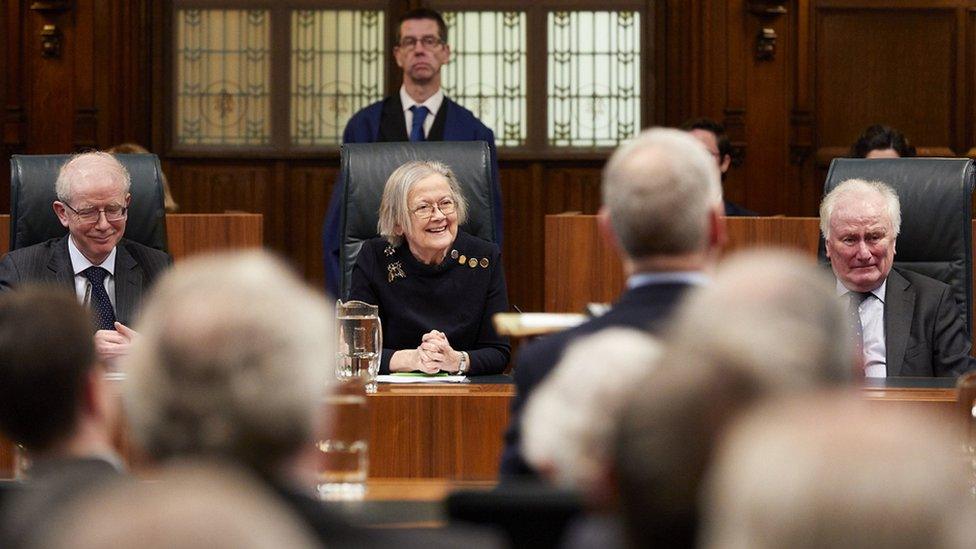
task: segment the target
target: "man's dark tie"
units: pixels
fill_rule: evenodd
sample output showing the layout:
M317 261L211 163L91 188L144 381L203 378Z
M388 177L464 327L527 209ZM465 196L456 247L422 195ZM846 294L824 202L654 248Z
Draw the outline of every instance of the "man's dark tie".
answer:
M429 112L427 107L420 105L415 105L410 107L410 109L413 113L413 117L409 139L411 142L424 141L426 140L423 127L424 122Z
M92 266L83 271L83 273L89 281L91 285L90 307L92 311L96 324L97 329L105 329L110 330L114 329L114 323L116 319L112 305L104 285L105 278L109 272L102 267Z
M872 295L870 292L854 292L852 291L848 293L848 311L849 325L851 329L852 338L860 355L863 351L863 328L860 317L859 310L860 304L867 298Z

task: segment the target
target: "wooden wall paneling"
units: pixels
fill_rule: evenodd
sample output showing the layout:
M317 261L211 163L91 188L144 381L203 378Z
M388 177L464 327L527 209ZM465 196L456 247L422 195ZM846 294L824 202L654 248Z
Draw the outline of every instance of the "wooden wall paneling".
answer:
M839 6L828 4L815 7L815 77L817 144L816 159L818 168L824 169L833 157L846 155L851 144L865 127L874 123L885 123L902 130L918 148L921 154L952 156L953 131L957 118L957 82L964 81L957 75L959 32L956 10L950 6L898 8L881 8L874 4Z
M289 191L285 201L284 215L288 221L288 237L289 255L300 267L308 281L320 287L324 287L324 272L322 234L322 229L326 211L339 170L335 167L311 166L302 165L289 168Z
M106 42L103 28L105 3L94 0L79 1L75 5L75 10L72 14L74 21L71 31L74 41L70 54L72 68L69 79L62 81L62 85L72 83L75 88L75 94L73 118L74 124L71 150L79 150L97 148L98 110L95 101L95 92L96 80L106 79L113 68L111 64L102 64L112 53L102 48ZM102 57L96 60L95 32L99 33L99 49L97 53ZM95 16L96 9L100 12Z
M784 46L790 39L789 17L785 16L762 16L754 14L743 8L744 26L744 44L747 50L742 53L742 74L745 79L746 100L745 127L745 139L749 146L749 155L740 169L749 185L748 206L764 214L791 214L790 202L791 184L786 178L786 166L788 158L787 113L787 52ZM777 35L773 58L766 60L756 59L756 49L759 34L764 29L772 29Z
M502 258L505 268L506 280L510 304L524 311L541 311L543 307L543 297L544 283L541 270L544 250L544 233L542 208L546 201L546 187L541 163L513 163L503 162L500 168L500 179L502 190L504 233Z
M23 47L24 16L22 2L3 2L0 6L0 100L3 108L0 133L0 187L7 187L1 183L9 180L9 164L7 160L10 155L22 151L26 143L26 121L24 79ZM9 211L9 191L0 190L0 211Z
M813 156L815 131L814 124L812 49L811 44L812 7L810 0L799 0L793 13L793 23L795 27L794 38L788 45L793 52L791 56L793 78L789 81L791 85L792 108L790 114L790 177L798 183L799 205L795 214L806 216L818 215L818 204L822 194L823 182L816 175Z
M74 144L74 131L76 88L75 79L85 75L75 75L72 55L75 49L75 35L72 24L74 10L84 9L80 1L72 11L49 17L33 11L25 13L24 53L22 71L26 87L27 144L25 152L30 154L61 153L72 151ZM54 22L62 34L61 56L57 58L42 58L41 51L40 32L45 24Z
M699 7L701 2L666 2L664 15L666 23L667 34L665 38L666 62L659 74L664 75L667 80L664 117L664 124L671 126L675 126L702 109L700 94L701 88L699 66L702 52L699 40L702 34L699 24L700 18Z
M965 84L964 88L968 93L968 97L973 97L973 90L976 90L976 7L971 7L965 10L965 24L964 55L965 67L963 71ZM959 147L960 153L972 158L976 158L976 106L970 101L966 101L964 110L962 127L963 131L963 144Z

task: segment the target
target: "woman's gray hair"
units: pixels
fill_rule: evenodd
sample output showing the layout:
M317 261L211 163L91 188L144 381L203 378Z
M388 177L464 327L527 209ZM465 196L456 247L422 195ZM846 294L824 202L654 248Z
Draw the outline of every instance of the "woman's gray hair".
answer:
M440 175L447 181L451 190L452 198L456 204L457 221L459 226L466 221L467 211L467 203L461 191L459 181L451 169L441 162L429 160L417 160L407 162L396 169L387 180L381 200L377 230L392 246L398 246L403 240L402 234L412 228L412 217L408 200L409 194L414 185L432 175ZM397 228L401 231L398 235Z

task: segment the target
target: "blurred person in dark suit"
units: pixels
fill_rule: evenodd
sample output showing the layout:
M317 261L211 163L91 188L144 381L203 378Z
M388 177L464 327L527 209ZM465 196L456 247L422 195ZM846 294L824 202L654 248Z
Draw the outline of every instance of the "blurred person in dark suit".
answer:
M621 255L627 280L627 289L607 313L575 328L540 338L524 346L517 357L514 374L517 389L505 442L500 471L505 476L533 474L521 455L520 413L535 388L558 363L567 345L578 338L611 327L635 328L655 333L660 331L687 290L705 282L704 270L712 264L726 238L720 177L716 164L702 144L684 131L657 128L646 131L617 149L604 168L602 180L603 205L598 216L599 228Z
M98 484L120 476L124 468L112 445L117 416L117 405L105 376L106 370L95 354L90 317L69 290L56 286L28 285L19 291L0 294L0 429L6 437L26 449L31 462L24 485L9 501L0 520L0 547L18 547L28 535L45 524L49 513Z
M37 533L29 546L38 549L101 549L109 547L151 549L179 548L184 549L310 549L323 547L306 527L267 488L245 473L231 467L202 464L179 463L165 468L153 476L153 482L110 484L91 491L51 518L49 527Z
M736 416L763 398L783 394L797 395L824 387L842 386L851 382L856 358L842 309L831 297L833 291L828 276L810 259L792 252L763 250L740 253L720 265L712 284L692 294L676 313L673 324L664 337L665 351L655 370L634 382L616 432L613 473L619 498L619 507L631 547L695 547L699 518L699 492L717 443Z

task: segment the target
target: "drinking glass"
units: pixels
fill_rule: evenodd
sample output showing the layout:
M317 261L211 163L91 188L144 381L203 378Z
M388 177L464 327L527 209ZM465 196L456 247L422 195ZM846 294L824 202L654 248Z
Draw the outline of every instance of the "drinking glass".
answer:
M379 370L382 347L382 329L377 306L355 300L344 302L340 300L336 302L337 336L336 377L343 382L358 382L364 386L366 393L375 393L377 389L376 379Z

